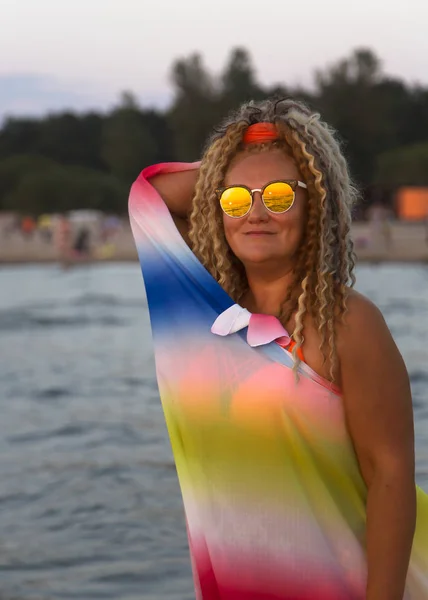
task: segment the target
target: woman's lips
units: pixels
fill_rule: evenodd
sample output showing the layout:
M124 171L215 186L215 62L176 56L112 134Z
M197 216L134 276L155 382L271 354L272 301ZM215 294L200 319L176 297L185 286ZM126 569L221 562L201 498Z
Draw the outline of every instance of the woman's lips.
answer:
M274 233L273 232L265 231L248 231L250 232L246 232L245 235L253 236L268 235L274 235Z

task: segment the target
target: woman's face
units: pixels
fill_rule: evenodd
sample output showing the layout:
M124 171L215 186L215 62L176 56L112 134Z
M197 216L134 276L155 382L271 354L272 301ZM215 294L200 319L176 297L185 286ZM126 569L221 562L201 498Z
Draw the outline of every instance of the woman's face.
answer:
M248 214L241 218L232 218L223 213L223 220L226 239L232 251L246 267L265 266L271 268L276 266L281 269L293 261L302 241L306 224L307 202L307 193L305 189L297 187L294 205L285 213L277 214L268 211L262 201L260 192L255 192L252 208ZM276 180L298 179L303 180L292 158L279 149L259 153L238 155L227 172L224 183L225 186L244 184L251 189L262 188L266 183Z

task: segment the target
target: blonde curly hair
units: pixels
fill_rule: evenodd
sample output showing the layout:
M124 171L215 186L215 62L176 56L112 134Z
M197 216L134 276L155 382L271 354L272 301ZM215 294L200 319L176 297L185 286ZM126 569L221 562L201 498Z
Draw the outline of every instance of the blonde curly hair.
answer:
M239 303L248 288L244 266L232 252L225 238L222 213L216 194L234 157L240 152L263 152L277 147L293 157L308 188L308 213L303 243L300 248L294 270L294 281L282 303L279 318L284 325L295 315L295 325L292 335L296 343L293 350L294 368L296 374L300 361L297 350L302 346L305 317L310 314L320 335L320 349L329 367L330 379L333 380L337 362L335 321L346 314L347 287L355 284L354 269L355 263L353 245L350 235L351 211L358 195L349 175L347 163L342 153L334 131L302 103L288 99L281 101L268 100L257 103L251 102L244 105L217 129L209 141L201 163L191 211L189 236L193 251L202 263L235 302ZM271 122L276 124L279 134L277 141L244 147L242 140L248 126L259 122Z

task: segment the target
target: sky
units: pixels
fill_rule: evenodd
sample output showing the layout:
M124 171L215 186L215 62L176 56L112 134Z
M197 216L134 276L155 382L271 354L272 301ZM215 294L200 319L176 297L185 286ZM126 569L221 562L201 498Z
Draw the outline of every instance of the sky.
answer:
M142 106L167 107L173 97L169 77L173 61L199 51L207 68L215 74L221 72L233 47L244 46L250 53L258 80L263 84L312 85L314 71L349 55L357 47L369 47L382 61L384 72L412 83L428 84L428 2L424 0L395 1L391 0L307 0L301 1L209 0L2 0L0 22L0 118L10 115L37 115L69 109L81 112L89 109L108 110L118 101L122 90L134 91Z

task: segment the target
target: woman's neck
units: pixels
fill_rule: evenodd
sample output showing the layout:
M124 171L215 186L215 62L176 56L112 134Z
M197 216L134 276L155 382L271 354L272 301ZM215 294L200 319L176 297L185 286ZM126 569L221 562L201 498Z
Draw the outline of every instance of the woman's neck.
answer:
M267 274L264 270L246 270L249 287L241 302L243 306L253 313L269 314L278 316L280 312L281 306L285 299L290 288L294 283L294 276L292 267L278 275Z

